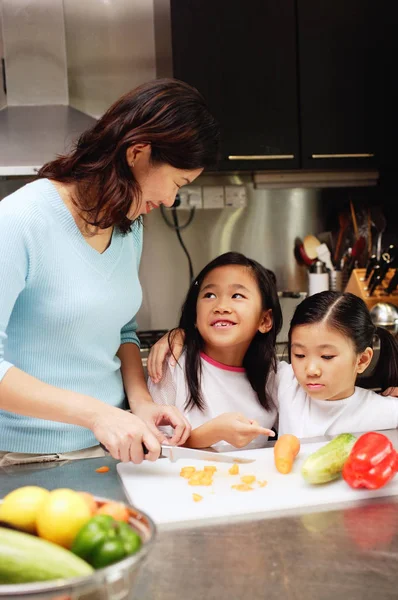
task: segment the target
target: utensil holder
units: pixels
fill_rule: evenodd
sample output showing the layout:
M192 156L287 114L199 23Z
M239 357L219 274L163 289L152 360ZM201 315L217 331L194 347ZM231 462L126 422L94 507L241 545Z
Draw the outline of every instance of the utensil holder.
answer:
M362 298L370 310L376 303L385 302L398 306L398 290L388 295L384 291L393 275L395 271L394 269L390 269L383 281L382 286L378 286L375 290L372 296L368 296L368 291L363 288L367 288L367 281L360 281L365 275L367 269L354 269L349 280L345 290L346 292L350 292Z

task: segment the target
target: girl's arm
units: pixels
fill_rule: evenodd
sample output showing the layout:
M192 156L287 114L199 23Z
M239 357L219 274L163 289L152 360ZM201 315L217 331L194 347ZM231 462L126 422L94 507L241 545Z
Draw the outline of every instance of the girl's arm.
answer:
M167 442L171 444L183 444L187 439L191 430L190 424L175 406L161 405L154 403L150 394L145 378L138 346L133 343L125 343L120 346L118 356L121 361L121 368L124 386L130 407L133 413L144 421L152 432L162 442L166 441L164 435L158 428L159 425L170 425L174 430L174 434Z
M239 413L224 413L193 430L185 445L186 447L195 448L204 448L212 446L220 441L224 441L237 448L242 448L248 444L260 435L264 435L273 437L275 435L273 431L262 427L254 420L248 419Z
M169 337L170 332L166 334L152 346L148 358L148 374L154 383L158 383L162 378L164 374L163 369L165 359L170 353L170 365L174 366L182 354L185 336L182 329L176 328L171 335L170 342L172 353L170 352Z

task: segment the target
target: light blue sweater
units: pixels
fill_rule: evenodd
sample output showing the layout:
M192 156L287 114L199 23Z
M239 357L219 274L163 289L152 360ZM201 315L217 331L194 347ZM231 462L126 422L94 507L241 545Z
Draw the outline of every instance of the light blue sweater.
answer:
M108 404L121 407L125 399L119 360L116 355L121 344L131 342L138 345L135 316L141 304L142 292L138 277L138 268L142 247L142 226L136 222L128 236L114 230L110 245L102 255L86 242L67 207L50 181L43 179L26 185L0 202L0 398L1 394L1 381L9 369L15 366L42 381L60 388L92 396ZM0 451L39 453L61 453L90 447L98 443L91 431L82 427L23 416L0 410Z

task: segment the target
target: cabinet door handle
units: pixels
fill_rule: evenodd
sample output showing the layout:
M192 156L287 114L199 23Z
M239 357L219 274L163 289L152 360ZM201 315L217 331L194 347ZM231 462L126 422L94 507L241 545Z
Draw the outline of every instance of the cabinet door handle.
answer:
M314 159L320 159L341 158L368 158L373 157L376 155L373 153L346 153L342 154L313 154L310 156Z
M277 160L294 159L294 154L285 154L287 155L280 154L275 155L229 155L227 159L232 161L237 160Z

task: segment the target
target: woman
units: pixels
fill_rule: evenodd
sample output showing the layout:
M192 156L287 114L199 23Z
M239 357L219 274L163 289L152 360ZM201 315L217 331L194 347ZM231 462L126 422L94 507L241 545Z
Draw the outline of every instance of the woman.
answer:
M138 268L142 246L142 226L140 217L161 205L171 206L180 187L191 182L216 159L219 132L217 125L197 91L184 83L173 80L159 80L139 87L116 102L93 127L81 136L74 151L42 166L36 180L4 199L0 207L0 463L71 458L100 455L99 441L117 459L138 463L143 460L143 443L148 450L148 460L156 460L160 453L158 425L171 425L175 432L169 443L184 443L190 432L189 423L175 408L155 406L148 392L140 359L135 317L141 303L142 293L138 277ZM126 398L133 414L121 410Z

